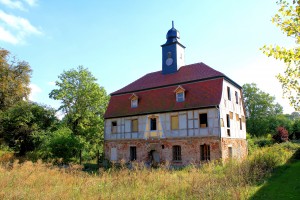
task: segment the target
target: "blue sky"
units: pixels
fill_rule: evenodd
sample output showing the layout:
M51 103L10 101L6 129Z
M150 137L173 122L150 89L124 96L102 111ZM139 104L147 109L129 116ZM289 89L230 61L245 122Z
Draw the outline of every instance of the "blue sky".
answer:
M89 69L98 80L99 85L104 87L108 93L115 91L128 84L147 73L161 70L161 49L160 45L165 43L167 31L171 28L171 21L174 20L176 29L180 32L182 44L186 46L186 64L203 62L217 70L222 72L241 85L252 82L257 83L259 88L275 96L277 101L283 106L286 113L294 111L288 104L287 100L283 100L281 87L274 75L284 70L284 64L271 58L267 58L259 49L265 44L276 44L286 46L292 46L294 42L281 33L280 29L271 23L271 18L277 11L278 7L274 1L265 1L257 0L245 1L221 0L217 1L199 0L182 1L178 0L153 1L131 0L126 1L116 0L106 1L92 0L88 1L28 0L0 0L0 47L8 50L20 59L29 62L33 70L31 82L32 91L31 100L55 107L59 107L59 102L49 99L48 94L55 88L53 84L62 72L81 65Z

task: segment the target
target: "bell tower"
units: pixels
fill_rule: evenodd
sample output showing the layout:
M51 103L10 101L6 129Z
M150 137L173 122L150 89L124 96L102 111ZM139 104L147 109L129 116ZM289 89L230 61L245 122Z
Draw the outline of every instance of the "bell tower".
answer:
M179 42L180 36L179 31L177 31L174 27L174 23L172 20L172 27L167 33L166 38L167 40L165 44L161 45L162 49L162 72L163 74L167 74L176 73L177 71L180 67L185 65L185 57L184 53L185 47Z

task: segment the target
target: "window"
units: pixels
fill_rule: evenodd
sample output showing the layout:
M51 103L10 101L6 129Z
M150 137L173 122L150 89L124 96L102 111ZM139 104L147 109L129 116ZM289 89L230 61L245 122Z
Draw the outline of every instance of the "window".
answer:
M236 121L239 121L239 114L236 114Z
M113 133L117 133L117 121L112 121L112 127L111 132Z
M173 161L181 161L181 146L177 145L172 147L173 151Z
M135 119L131 120L131 128L132 130L130 131L134 132L138 132L138 119Z
M157 124L156 120L157 122L156 118L150 118L150 130L152 131L153 130L157 130Z
M243 119L239 118L240 130L242 130L242 120Z
M230 119L233 120L233 112L230 112L229 110Z
M230 128L230 118L229 114L226 115L227 123L227 127Z
M202 161L206 161L210 160L210 145L204 144L202 145L200 145L200 160Z
M130 161L133 161L137 159L136 148L135 146L131 146L130 149Z
M200 128L204 128L208 127L207 118L207 113L203 113L199 115L200 123Z
M232 154L233 156L232 151L232 147L228 147L228 157L231 158L232 158Z
M231 99L230 87L227 87L227 92L228 100L232 100Z
M135 108L138 107L138 99L135 99L131 100L131 108Z
M174 115L176 116L171 116L171 128L172 130L176 130L180 128L179 127L178 115Z
M184 92L180 92L176 93L176 101L178 102L182 102L186 99L185 98Z
M238 92L236 90L235 93L236 104L238 104Z
M228 114L226 115L227 127L227 136L230 136L230 115Z

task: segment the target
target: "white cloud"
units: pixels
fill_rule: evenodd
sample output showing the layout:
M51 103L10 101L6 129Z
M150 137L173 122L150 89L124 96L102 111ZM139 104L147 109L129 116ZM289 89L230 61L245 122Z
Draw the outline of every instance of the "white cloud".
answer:
M31 92L29 96L29 100L33 101L37 101L37 95L42 92L42 89L36 85L31 83L29 87L31 88Z
M27 11L25 7L26 7L27 4L28 6L32 7L37 5L37 0L21 0L23 1L17 0L0 0L0 3L4 5L9 8L13 9L17 9L23 11Z
M39 30L30 23L27 19L9 14L5 13L4 11L0 10L0 24L1 32L5 34L0 34L0 40L10 43L14 44L23 43L25 38L30 35L38 35L43 34Z
M5 41L9 43L16 44L18 43L18 39L14 36L8 31L4 29L4 28L0 26L0 40Z
M0 4L1 3L10 8L14 9L18 9L24 11L25 11L25 9L22 2L21 1L5 0L0 0Z

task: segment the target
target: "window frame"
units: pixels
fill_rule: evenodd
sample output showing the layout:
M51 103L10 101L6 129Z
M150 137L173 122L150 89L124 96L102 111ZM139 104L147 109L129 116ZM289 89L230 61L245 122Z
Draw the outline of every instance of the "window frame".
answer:
M171 122L171 130L179 130L179 116L177 115L172 115L170 116L171 120L170 119ZM177 126L175 127L174 128L175 125L173 123L173 118L177 118L177 123L176 121Z
M115 134L116 132L117 134L117 121L112 121L111 124L111 133Z
M138 119L132 119L131 122L131 132L138 132L139 131L138 128ZM137 124L136 125L136 130L134 130L134 125L133 127L134 122L135 120Z
M208 128L208 114L206 113L199 113L199 128ZM204 121L205 122L206 120L206 125L205 123L206 126L205 127L201 127L201 122ZM206 119L205 120L201 120L201 116L203 116L206 115Z
M182 161L181 148L181 146L179 145L175 145L173 146L172 147L172 157L173 161L178 161L176 162L181 161Z
M130 161L136 161L137 159L137 150L136 146L130 146Z
M200 146L200 161L209 161L210 159L210 145L208 144L203 144L201 145Z
M150 131L157 131L157 117L151 117L150 120ZM153 127L154 123L153 122L155 119L155 130Z
M179 91L181 92L177 92L176 95L176 102L184 102L185 100L185 92L183 91ZM182 94L182 97L178 96Z
M138 99L132 99L131 102L131 108L137 108L138 106Z
M230 102L231 100L231 93L230 88L231 87L227 86L227 97Z

